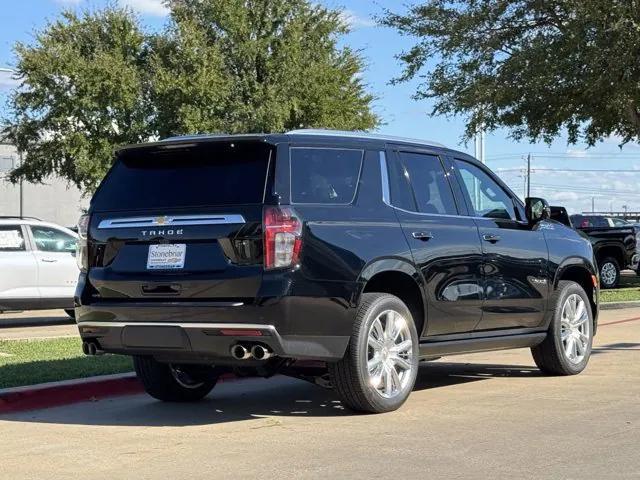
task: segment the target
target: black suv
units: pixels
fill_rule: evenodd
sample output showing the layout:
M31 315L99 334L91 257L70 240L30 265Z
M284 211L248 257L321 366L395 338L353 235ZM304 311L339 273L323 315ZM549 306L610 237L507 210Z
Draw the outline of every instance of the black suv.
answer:
M299 376L335 388L347 406L359 411L382 412L399 408L414 386L419 362L453 354L525 347L531 348L536 364L547 374L571 375L581 372L589 361L598 312L598 279L591 244L572 229L550 219L548 204L539 198L522 203L490 170L469 156L434 143L363 134L305 130L285 134L181 137L123 148L79 224L82 271L76 295L76 316L85 354L108 352L133 355L137 374L149 394L164 401L195 401L207 395L223 372L268 376L277 373Z

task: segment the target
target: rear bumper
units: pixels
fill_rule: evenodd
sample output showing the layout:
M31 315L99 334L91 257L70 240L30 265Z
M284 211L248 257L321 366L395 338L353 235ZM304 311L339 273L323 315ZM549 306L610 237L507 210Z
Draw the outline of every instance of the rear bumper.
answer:
M284 358L335 361L343 357L350 337L351 324L349 320L350 309L328 298L285 297L255 305L245 305L239 302L151 303L96 303L89 305L76 306L76 319L81 337L86 341L95 341L106 352L130 355L152 355L160 360L209 363L234 362L230 353L231 347L237 343L266 345L277 355Z

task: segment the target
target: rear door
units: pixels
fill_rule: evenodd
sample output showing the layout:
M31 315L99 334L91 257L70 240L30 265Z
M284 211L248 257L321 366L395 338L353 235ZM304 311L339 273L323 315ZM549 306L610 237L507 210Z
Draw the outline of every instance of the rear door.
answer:
M524 219L524 212L518 208L514 197L495 180L488 170L472 162L456 158L455 163L463 193L479 229L484 259L483 268L485 280L485 297L482 319L476 328L478 330L487 330L517 328L534 328L542 325L549 291L548 250L542 229L537 226L532 229Z
M33 301L35 306L39 299L39 292L37 286L37 266L35 257L29 247L26 232L21 225L0 225L0 272L0 308L7 308L8 304L3 307L2 299L8 299Z
M170 145L131 149L123 152L92 200L89 245L90 264L88 278L100 298L122 301L130 299L144 300L243 300L255 297L259 288L263 269L262 212L274 152L273 147L263 142L248 141L220 142L183 145Z
M428 306L425 336L470 332L480 320L482 311L482 253L476 225L470 217L460 215L449 180L449 176L438 153L401 147L388 152L389 202L394 206L415 262L421 270L426 282L426 295Z
M77 241L73 235L56 228L42 225L30 225L31 237L33 241L34 249L33 253L36 259L38 274L38 289L43 300L50 299L72 299L78 280L79 272L75 257Z

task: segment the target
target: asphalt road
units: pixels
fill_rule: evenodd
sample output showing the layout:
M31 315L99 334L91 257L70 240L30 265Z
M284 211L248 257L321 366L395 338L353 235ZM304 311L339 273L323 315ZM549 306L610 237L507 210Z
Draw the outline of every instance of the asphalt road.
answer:
M603 312L592 363L584 374L571 378L543 377L536 369L527 350L521 350L454 357L423 365L416 390L401 410L385 415L356 415L343 408L333 393L300 381L279 377L268 380L257 379L219 385L205 401L194 405L168 405L140 395L0 417L0 479L184 479L250 478L269 479L433 478L602 479L640 479L640 309Z

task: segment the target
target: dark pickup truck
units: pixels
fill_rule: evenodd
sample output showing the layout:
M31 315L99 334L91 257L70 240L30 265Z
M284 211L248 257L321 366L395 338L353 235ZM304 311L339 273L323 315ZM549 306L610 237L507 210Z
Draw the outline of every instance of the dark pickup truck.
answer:
M623 220L594 215L571 215L571 224L578 230L587 235L592 244L599 269L602 288L616 288L619 283L621 270L631 269L637 272L640 255L640 228Z

